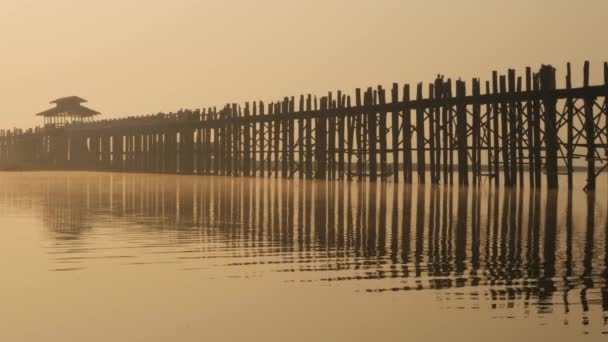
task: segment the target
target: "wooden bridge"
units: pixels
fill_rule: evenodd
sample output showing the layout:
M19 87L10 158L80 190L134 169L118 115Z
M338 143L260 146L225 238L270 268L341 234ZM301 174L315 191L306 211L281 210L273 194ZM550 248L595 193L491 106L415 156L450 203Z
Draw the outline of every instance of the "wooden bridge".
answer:
M608 62L603 65L604 84L589 85L590 64L586 62L583 69L583 84L579 88L572 85L571 66L567 65L564 88L557 88L556 69L551 66L543 66L535 73L527 67L523 76L510 69L505 76L494 72L482 91L482 81L473 78L469 92L466 82L439 77L426 88L421 82L412 90L410 85L357 89L353 97L339 91L320 97L307 96L289 97L270 103L256 102L172 113L75 123L24 130L0 130L0 169L39 169L198 174L250 177L270 177L349 180L364 179L413 183L415 174L418 182L453 184L456 172L458 185L480 184L483 177L489 177L496 185L540 187L544 177L548 188L558 188L558 174L568 174L568 187L572 188L574 167L585 167L587 172L587 190L594 190L596 177L608 166Z

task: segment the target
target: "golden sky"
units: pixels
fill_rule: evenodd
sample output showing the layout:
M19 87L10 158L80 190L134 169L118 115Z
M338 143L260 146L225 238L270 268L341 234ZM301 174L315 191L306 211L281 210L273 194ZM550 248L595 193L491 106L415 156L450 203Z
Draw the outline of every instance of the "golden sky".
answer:
M602 80L601 63L608 59L607 26L608 0L455 0L432 1L388 0L363 1L359 0L220 0L103 0L0 0L0 90L2 105L0 128L27 127L42 123L33 114L51 107L49 101L62 96L77 95L89 100L89 106L109 117L145 114L252 100L271 100L304 93L322 94L328 91L340 89L350 93L357 87L375 86L379 84L429 82L439 73L455 78L489 77L492 70L522 69L527 65L537 68L542 63L558 66L558 79L562 81L566 61L574 62L575 82L579 82L583 60L592 61L592 82Z

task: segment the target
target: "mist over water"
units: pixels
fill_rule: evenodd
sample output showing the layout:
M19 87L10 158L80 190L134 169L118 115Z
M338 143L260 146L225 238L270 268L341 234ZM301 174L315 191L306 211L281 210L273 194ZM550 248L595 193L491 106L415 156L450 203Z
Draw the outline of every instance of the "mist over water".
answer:
M587 336L597 341L608 333L608 199L605 178L601 176L595 194L583 193L584 175L578 174L574 192L499 188L485 184L477 188L313 181L158 175L64 172L34 172L30 173L0 173L0 264L4 273L0 288L0 338L7 341L52 338L98 340L233 340L240 337L256 340L356 340L407 338L433 340L467 340L488 337L498 340L541 337L558 341Z

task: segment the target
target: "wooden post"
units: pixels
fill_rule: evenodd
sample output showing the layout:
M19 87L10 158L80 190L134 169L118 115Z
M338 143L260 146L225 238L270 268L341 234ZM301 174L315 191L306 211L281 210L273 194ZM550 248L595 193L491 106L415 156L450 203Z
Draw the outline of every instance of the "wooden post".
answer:
M491 181L495 178L490 175L493 175L493 168L492 164L493 158L492 133L491 122L492 124L492 106L491 102L486 102L486 110L485 121L483 122L485 134L484 136L486 144L487 154L487 171L490 181ZM491 90L490 82L486 80L486 87L485 91L486 95L490 96Z
M540 131L541 113L540 115L541 110L540 97L535 95L533 102L533 124L534 130L533 134L534 138L534 169L535 177L534 184L536 188L540 188L541 186L542 173L541 172L542 167L541 150L541 135ZM536 94L540 91L540 78L538 74L533 74L533 89Z
M320 110L319 116L316 119L316 136L315 143L316 151L315 155L316 171L315 178L321 180L326 180L326 162L327 158L326 141L326 119L328 104L328 97L321 97Z
M378 125L378 129L380 148L381 178L383 181L386 180L387 172L388 172L387 165L387 133L387 111L384 109L386 104L386 94L385 89L380 86L378 88L378 96L379 104L381 109L379 114Z
M552 67L547 65L542 67L540 72L541 78L541 87L544 107L545 127L546 166L547 185L550 190L558 187L557 160L558 142L556 116L556 106L557 100L554 92L555 88L555 69Z
M328 102L327 106L328 112L326 116L327 124L326 123L327 140L328 138L327 151L328 163L327 165L329 174L328 178L333 180L336 179L336 165L335 160L336 148L335 137L336 125L336 121L334 109L336 108L336 104L333 98L333 93L329 91L328 96Z
M530 187L534 187L534 145L535 145L533 132L534 128L532 103L530 94L526 99L527 134L528 146L529 181ZM526 92L529 94L532 90L532 83L531 68L527 66L525 79L526 84Z
M404 179L405 184L412 184L413 179L412 174L412 156L411 152L412 148L412 134L411 115L410 92L410 85L405 83L403 93L403 116L402 120L403 142L403 157Z
M304 158L305 147L304 143L305 139L305 135L304 128L305 122L302 116L298 120L298 162L299 166L298 168L299 178L303 180L305 173L305 156ZM305 95L301 95L299 101L299 114L304 114L305 103L304 96Z
M584 99L585 113L585 124L584 122L586 141L587 153L586 157L587 163L587 183L585 187L586 192L595 190L596 183L595 176L595 122L594 111L595 97L589 95L585 95ZM587 60L584 65L584 86L587 90L589 86L589 72L590 66Z
M265 153L266 149L269 130L266 128L270 121L264 119L265 113L265 105L263 101L260 101L259 106L259 115L261 120L259 124L259 132L258 134L259 144L260 162L259 160L260 176L262 179L265 175L265 171L266 157Z
M503 167L505 186L512 186L511 179L511 175L509 151L509 146L508 117L508 109L506 101L504 98L506 95L506 80L505 76L501 75L500 78L500 93L503 98L501 101L501 110L500 108L501 116L502 149L503 163Z
M493 158L493 168L494 174L495 186L498 187L500 183L500 163L499 146L500 142L499 133L499 104L497 100L494 100L492 106L493 104L493 145L494 149ZM492 84L494 99L498 96L499 92L498 87L498 75L496 71L493 71L492 78Z
M524 140L523 133L523 106L521 100L517 100L517 107L516 105L517 113L517 139L518 159L518 163L519 183L521 189L524 185L524 163L523 140ZM522 78L518 76L517 81L517 93L522 93Z
M481 105L479 101L475 100L473 104L473 116L472 139L472 158L473 180L473 185L477 186L479 182L481 163L480 129L481 127ZM473 97L478 98L480 95L480 80L475 78L474 78L472 82L472 92Z
M433 105L435 93L433 84L430 84L428 96L431 103L428 107L428 129L429 133L428 137L430 168L431 184L437 184L438 182L436 175L436 166L435 159L436 155L435 150L435 106Z
M442 151L443 165L442 169L443 173L443 183L448 185L449 181L449 161L448 156L450 148L451 150L450 141L451 137L449 135L449 119L450 107L451 105L446 102L441 109L441 119L442 133L441 137L442 141ZM447 84L442 86L442 93L441 95L443 99L448 99L448 89Z
M274 114L275 119L274 122L274 166L273 168L274 178L278 178L279 172L281 149L281 131L282 127L280 115L281 113L281 102L275 103Z
M421 103L423 99L422 88L422 83L417 84L417 97L416 120L417 148L417 165L418 179L420 184L424 184L425 182L426 165L425 164L425 153L424 120L424 109Z
M448 165L449 180L449 184L453 184L454 159L453 153L455 145L454 143L455 139L454 129L453 125L454 113L452 106L448 107L448 127L447 125L449 141L448 150L448 159L449 167ZM448 79L446 85L446 98L449 102L452 98L452 83L451 79Z
M243 165L242 176L247 177L251 177L251 124L249 120L250 116L250 111L249 102L245 102L243 114L244 114L244 120L242 120L242 127L243 149L244 154L243 159Z
M376 123L377 115L372 106L373 103L372 90L373 89L369 88L364 99L364 104L366 108L367 116L368 130L369 152L369 171L370 181L375 182L377 178L377 127Z
M343 111L339 111L337 119L338 121L338 135L337 139L338 155L338 179L344 179L345 169L345 160L344 156L345 150L344 146L345 140L345 115ZM345 106L344 101L344 97L341 92L338 92L338 97L337 101L339 109L344 109Z
M285 97L282 106L282 131L282 137L281 142L282 146L281 157L282 160L281 165L281 174L282 178L288 178L289 151L290 149L289 144L290 126L290 122L293 120L289 120L285 117L289 114L290 104L289 97Z
M566 159L567 157L566 165L567 163L568 185L568 189L571 190L573 189L573 173L574 131L574 101L572 97L568 97L566 104L567 126L567 144L566 148L567 152ZM566 89L570 90L572 86L571 71L571 64L567 62Z
M399 111L395 108L399 100L399 88L397 83L394 83L391 92L391 101L395 109L393 109L392 116L391 128L392 136L392 152L393 178L395 183L399 183L399 133L400 129L399 122Z
M258 134L258 130L257 128L258 124L261 124L259 118L257 114L257 103L253 101L251 108L252 109L251 114L250 112L252 121L249 125L251 132L251 136L250 140L251 148L250 170L249 174L251 177L255 177L257 173L258 165L257 158Z
M310 93L307 98L306 107L307 114L306 123L306 179L313 179L313 158L312 129L312 125L313 121L311 117L312 107L312 98Z
M467 115L466 104L463 99L466 95L466 84L462 81L457 81L457 85L456 94L458 102L457 105L457 125L458 147L458 163L459 185L468 185L468 152L467 129Z
M357 176L359 181L361 181L363 176L363 171L364 165L363 158L364 160L363 147L363 126L362 113L358 112L355 118L356 137L357 149ZM360 109L362 108L362 104L361 89L357 87L356 92L356 108Z
M440 132L442 131L441 116L442 115L441 106L438 104L434 106L434 118L433 120L435 124L434 135L430 138L435 140L435 165L436 163L435 172L435 182L436 184L440 182L442 166L441 159L442 151L441 136ZM443 97L443 80L440 75L435 81L434 88L435 95L435 99L438 103ZM445 146L442 147L445 149Z
M288 178L293 179L295 172L295 119L288 119L288 138L287 142L288 146L288 163L289 165ZM293 115L295 112L295 97L290 97L288 104L288 113Z
M510 172L510 183L513 187L517 182L517 173L518 169L517 160L517 112L516 102L512 97L508 105L508 116L507 118L509 126L509 142ZM508 91L510 96L514 96L516 89L516 79L515 70L509 68L508 73Z
M354 137L356 126L356 118L350 114L346 119L347 127L347 147L348 151L347 168L347 174L348 172L347 179L352 180L353 169L352 166L352 159L354 151ZM348 96L347 101L347 108L351 109L351 98L352 97Z

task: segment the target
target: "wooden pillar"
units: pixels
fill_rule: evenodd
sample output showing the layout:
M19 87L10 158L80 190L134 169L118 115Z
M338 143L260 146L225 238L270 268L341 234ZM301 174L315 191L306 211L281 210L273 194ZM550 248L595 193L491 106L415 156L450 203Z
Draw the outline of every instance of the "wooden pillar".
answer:
M439 183L441 178L442 165L441 161L442 151L445 147L444 145L442 148L442 138L441 140L442 124L441 120L442 114L442 107L439 101L443 99L443 78L441 77L436 78L434 86L435 100L438 103L432 107L434 107L434 117L433 121L435 124L434 135L430 138L435 140L435 177L435 183Z
M424 184L425 182L426 165L425 158L425 145L424 128L425 124L424 119L424 108L422 104L423 97L422 90L422 83L417 84L417 97L416 120L417 150L417 164L418 180L420 184Z
M194 129L190 127L185 127L181 129L180 134L180 173L185 174L192 174L194 169Z
M377 91L380 109L379 117L378 122L378 136L380 148L380 160L381 178L383 181L387 179L386 178L388 172L387 165L387 133L387 111L385 110L386 104L386 94L385 89L379 86Z
M346 140L347 138L346 147L348 152L347 157L347 168L346 172L348 181L352 180L353 171L352 160L354 152L354 141L355 127L356 119L352 114L350 110L352 107L351 96L347 96L346 107L348 110L348 114L345 118L346 122Z
M449 141L448 152L448 162L449 184L453 184L454 162L454 155L453 157L455 146L454 142L455 140L455 134L453 125L454 117L454 110L450 104L448 111L448 127L447 125ZM448 79L445 86L446 90L446 100L449 102L452 98L452 83L451 79Z
M329 179L336 179L336 161L335 157L336 153L336 144L335 140L336 124L335 112L333 111L336 107L336 103L333 97L333 93L329 91L328 96L328 109L329 111L326 116L327 120L326 130L328 134L327 135L328 142L327 146L328 154L327 153L328 165Z
M526 98L527 135L528 145L528 165L529 181L530 187L533 187L535 182L534 175L534 146L535 146L533 130L534 130L533 113L533 104L531 100L532 82L531 68L527 66L525 79L526 84L526 91L528 94Z
M249 177L255 177L257 172L258 165L257 160L257 141L258 143L257 137L258 131L257 127L259 122L259 118L257 114L257 103L253 101L251 108L249 128L251 132L250 142L250 150L251 148L249 163Z
M316 127L315 134L316 132L315 146L316 150L315 155L315 159L316 169L315 178L321 180L326 180L326 164L327 158L326 141L326 119L328 104L328 98L322 96L320 106L320 111L315 119L316 121Z
M305 156L304 158L305 150L305 142L304 144L305 138L305 121L303 116L302 116L305 112L305 104L304 95L301 95L299 101L299 113L300 115L298 119L298 163L299 167L298 168L299 178L303 180L305 173Z
M518 159L518 163L519 185L521 189L524 185L524 161L523 142L524 138L523 133L523 120L524 118L522 101L517 99L517 106L516 104L517 114L517 139ZM522 78L518 76L517 81L517 93L520 94L522 93Z
M434 85L430 83L429 88L429 99L431 104L428 107L428 120L427 124L429 132L428 139L429 151L430 169L431 183L436 185L438 181L436 177L436 166L435 159L436 155L435 150L435 105L433 104L434 100Z
M515 70L509 68L508 73L508 92L511 97L508 104L508 115L507 117L509 129L509 139L508 137L509 147L510 181L510 185L514 186L517 182L517 128L516 101L512 98L515 94L515 81L516 83L515 74Z
M473 180L473 185L478 185L480 179L481 163L481 105L478 99L481 91L480 86L480 79L473 79L472 84L472 94L475 99L473 105L473 116L472 139L472 158Z
M568 179L568 189L571 190L573 189L573 165L574 143L574 101L572 97L568 97L566 101L566 109L567 131L567 144L566 148L567 152L566 159ZM569 90L572 88L571 70L571 64L567 62L566 89Z
M493 169L495 184L496 187L498 187L500 183L500 152L499 121L499 117L500 113L499 108L499 103L496 99L499 93L498 86L498 75L496 71L493 71L492 78L492 84L493 94L495 99L493 103L493 116L492 120L493 124L493 144L494 150L493 157Z
M296 170L295 163L295 120L291 116L288 120L288 138L287 142L288 146L288 163L289 165L288 178L293 179ZM295 114L295 101L294 97L291 97L288 104L288 113L292 115Z
M308 94L306 102L306 154L306 179L313 179L313 156L312 127L313 119L311 118L312 112L312 95Z
M355 120L356 120L355 124L356 130L355 134L356 138L357 148L357 176L359 181L361 181L363 176L364 162L363 131L363 124L362 111L358 111L356 115ZM356 92L356 106L359 110L362 108L362 104L361 89L357 87Z
M251 130L251 120L249 103L247 101L243 112L244 116L242 120L242 128L243 132L242 136L243 140L243 169L242 176L247 177L251 177L251 161L252 157Z
M586 192L595 190L596 183L595 176L595 122L594 111L595 97L590 95L585 95L584 100L584 115L585 119L584 126L585 130L587 154L586 153L587 167L587 183L585 187ZM587 90L589 86L589 72L590 66L587 60L584 65L584 86Z
M541 174L542 167L541 150L541 135L540 131L541 113L540 115L541 110L540 97L536 95L533 101L533 125L534 131L533 133L535 146L534 147L534 171L535 177L534 184L537 189L541 187L542 172ZM536 94L540 91L540 78L538 74L533 74L533 89Z
M506 80L505 76L501 75L500 78L500 94L502 98L500 103L501 133L501 145L503 164L503 169L505 186L512 186L511 179L511 173L510 162L511 160L509 154L510 149L509 148L509 120L508 115L509 110L505 97L507 95Z
M282 144L281 157L282 160L281 165L281 174L282 178L288 178L289 149L290 123L291 120L287 119L287 115L289 114L289 98L285 96L282 106L282 112L281 110L282 118L282 137L281 146Z
M275 178L278 178L279 172L280 161L281 151L281 129L284 128L281 124L281 102L275 103L274 114L275 119L274 122L274 145L273 149L274 153L274 162L273 173Z
M391 100L393 107L391 124L392 140L392 153L393 179L395 183L399 183L399 135L400 131L399 118L399 111L397 107L399 100L399 87L397 83L394 83L392 88L391 95Z
M369 88L366 93L364 99L364 106L366 107L368 128L369 154L369 173L370 181L375 182L377 178L377 124L376 126L377 119L377 115L375 111L372 106L373 103L372 90L373 89Z
M403 93L403 114L402 121L403 141L403 157L404 179L405 184L412 184L413 178L413 173L412 166L413 168L411 149L412 151L412 132L411 115L410 92L410 85L405 83Z
M556 107L557 99L554 92L555 88L555 69L551 66L542 66L540 73L541 77L541 88L543 99L545 123L545 138L546 160L546 167L547 185L549 189L557 188L558 186L557 160L558 142L556 116Z
M113 171L119 172L124 170L124 154L123 135L119 133L115 133L112 138L112 160L113 168L112 166Z
M271 177L272 173L272 165L273 145L274 141L273 137L274 129L274 103L268 103L268 115L267 140L268 151L267 152L267 163L268 177Z
M345 142L346 118L344 110L345 108L345 98L340 91L338 94L337 104L338 102L337 124L338 134L337 139L338 161L338 179L345 179Z
M457 81L456 85L457 107L457 125L458 147L458 163L459 185L468 185L468 152L467 129L467 113L466 104L463 99L466 95L466 87L464 81Z
M268 129L265 127L268 127L269 121L264 118L265 114L265 106L264 102L259 102L259 113L260 119L259 128L259 132L258 136L259 140L260 164L259 163L260 172L260 176L263 178L265 175L266 156L265 152L268 145L267 140L268 142Z

